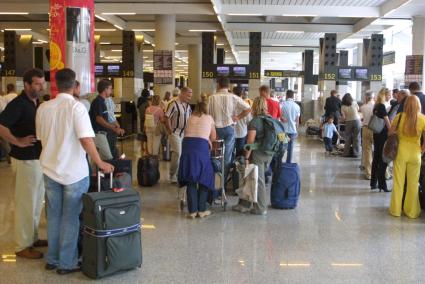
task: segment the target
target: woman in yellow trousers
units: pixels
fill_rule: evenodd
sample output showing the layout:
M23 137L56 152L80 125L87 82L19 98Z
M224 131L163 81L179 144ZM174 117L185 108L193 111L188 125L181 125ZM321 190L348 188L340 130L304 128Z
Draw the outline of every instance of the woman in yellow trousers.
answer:
M421 164L421 155L425 150L425 143L421 146L421 137L425 130L425 116L420 113L421 107L418 97L414 95L407 97L405 101L403 112L397 115L392 124L390 134L397 132L399 143L397 156L394 162L394 186L391 197L390 214L396 217L401 216L402 207L406 216L410 218L418 218L421 212L418 193L418 186ZM402 202L405 180L407 180L407 190L403 206ZM398 122L399 124L397 129Z

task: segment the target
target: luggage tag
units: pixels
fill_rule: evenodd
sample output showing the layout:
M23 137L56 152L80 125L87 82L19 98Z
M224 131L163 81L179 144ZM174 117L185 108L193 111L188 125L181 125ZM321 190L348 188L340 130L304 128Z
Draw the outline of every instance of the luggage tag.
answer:
M125 190L125 188L113 188L112 191L115 192L121 192Z

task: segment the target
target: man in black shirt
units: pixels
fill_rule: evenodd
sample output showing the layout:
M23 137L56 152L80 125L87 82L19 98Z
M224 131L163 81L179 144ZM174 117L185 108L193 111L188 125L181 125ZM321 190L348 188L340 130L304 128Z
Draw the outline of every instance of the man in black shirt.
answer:
M117 157L116 151L116 147L117 135L124 135L124 130L117 125L112 123L108 123L108 111L106 106L105 99L111 95L112 91L112 83L108 80L104 79L98 82L97 89L99 95L92 101L89 113L92 126L94 131L96 135L95 140L96 147L99 149L99 153L103 161L104 160L109 160Z
M10 155L13 159L13 164L16 169L15 198L15 238L16 246L15 250L17 256L33 259L38 259L43 257L42 253L34 249L34 247L47 246L47 240L38 240L38 228L45 191L42 172L39 160L41 149L41 143L35 139L35 121L36 111L39 104L39 98L45 82L43 70L38 69L31 69L26 71L23 77L24 85L24 89L20 95L8 104L6 108L0 115L0 136L12 145Z
M337 96L338 94L336 90L332 90L330 94L330 97L327 98L325 102L325 108L324 106L325 112L325 117L333 116L335 126L338 127L340 115L341 115L341 101ZM337 143L338 136L334 134L333 140L333 144Z
M425 94L422 93L421 90L420 84L417 82L411 82L409 85L409 91L410 91L412 95L416 95L419 99L421 104L421 113L425 115Z

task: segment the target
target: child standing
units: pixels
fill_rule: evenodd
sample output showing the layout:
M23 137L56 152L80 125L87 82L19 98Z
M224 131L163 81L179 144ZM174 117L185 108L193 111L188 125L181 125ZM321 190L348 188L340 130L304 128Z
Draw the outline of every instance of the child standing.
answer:
M322 135L326 151L326 152L330 154L331 153L333 149L332 142L332 138L335 132L337 134L340 139L341 137L336 128L333 122L334 122L334 120L333 116L328 116L326 119L326 121L323 126L322 133Z

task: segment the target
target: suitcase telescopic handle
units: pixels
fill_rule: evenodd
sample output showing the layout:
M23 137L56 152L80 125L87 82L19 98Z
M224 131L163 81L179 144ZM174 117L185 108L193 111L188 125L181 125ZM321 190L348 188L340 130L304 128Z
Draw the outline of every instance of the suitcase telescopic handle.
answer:
M102 171L98 171L97 176L98 192L102 191L101 190L101 178L104 178L105 176L105 175ZM112 189L113 185L113 173L110 173L110 189Z

